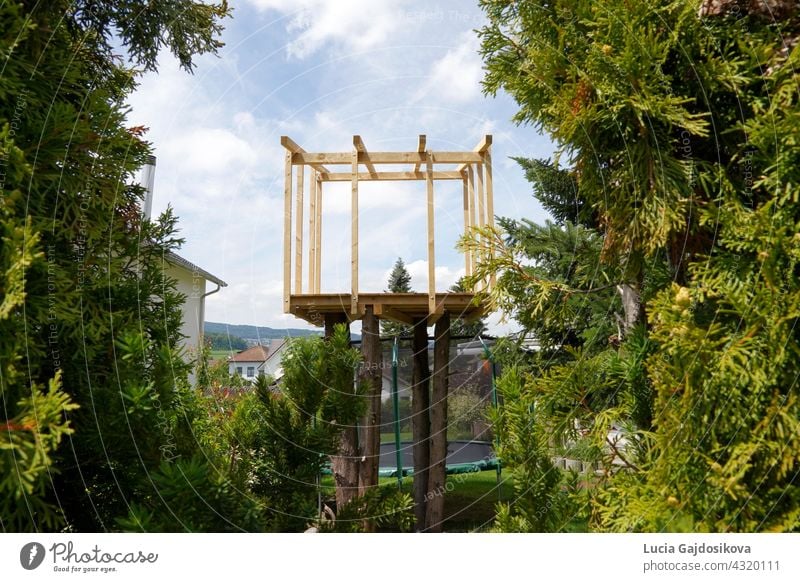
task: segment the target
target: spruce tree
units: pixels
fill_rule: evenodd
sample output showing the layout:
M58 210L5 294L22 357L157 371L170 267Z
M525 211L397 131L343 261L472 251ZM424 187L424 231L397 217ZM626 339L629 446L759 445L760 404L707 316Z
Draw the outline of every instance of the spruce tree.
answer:
M402 258L398 257L390 274L387 283L387 293L412 293L411 282L411 275L407 270L404 262ZM409 338L411 335L411 329L408 325L389 321L381 320L381 331L385 337L396 337Z

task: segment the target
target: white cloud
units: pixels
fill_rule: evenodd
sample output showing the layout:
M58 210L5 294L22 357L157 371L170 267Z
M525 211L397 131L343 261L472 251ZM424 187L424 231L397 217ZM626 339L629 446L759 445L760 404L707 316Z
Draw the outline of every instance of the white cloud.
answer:
M289 15L287 31L296 35L287 47L289 56L303 59L330 43L343 46L347 50L366 50L386 41L387 37L397 30L403 19L401 7L408 2L399 0L248 0L260 10L274 10Z
M464 276L464 269L454 269L448 266L435 266L435 276L437 292L445 292L462 277ZM412 286L415 290L420 291L427 290L428 282L428 264L427 260L417 260L405 265L412 278ZM386 273L386 279L391 271L390 268Z
M453 103L464 103L481 97L481 89L480 82L483 76L482 63L478 51L478 42L475 34L470 30L459 37L457 46L446 53L443 57L432 64L428 79L414 97L418 101L430 95L435 95L437 99Z
M182 160L181 170L185 172L196 172L204 174L216 174L224 172L238 171L253 165L257 160L257 155L252 145L226 129L216 128L196 128L186 133L180 134L165 141L162 147L164 151L173 156Z

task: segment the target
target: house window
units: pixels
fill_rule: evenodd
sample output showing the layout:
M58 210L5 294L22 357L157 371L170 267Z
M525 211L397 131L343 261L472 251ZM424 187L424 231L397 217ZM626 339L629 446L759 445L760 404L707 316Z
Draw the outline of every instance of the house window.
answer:
M238 375L242 375L242 367L236 367L236 374Z
M247 368L247 377L249 378L253 378L255 375L255 367L251 367L253 366Z

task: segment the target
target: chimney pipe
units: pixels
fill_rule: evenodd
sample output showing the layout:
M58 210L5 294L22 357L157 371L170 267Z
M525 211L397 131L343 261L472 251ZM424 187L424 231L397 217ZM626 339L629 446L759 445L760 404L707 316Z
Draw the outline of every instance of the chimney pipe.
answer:
M154 183L154 178L156 166L156 157L149 154L147 162L143 167L142 174L142 181L145 188L145 197L143 203L143 217L148 220L151 218Z

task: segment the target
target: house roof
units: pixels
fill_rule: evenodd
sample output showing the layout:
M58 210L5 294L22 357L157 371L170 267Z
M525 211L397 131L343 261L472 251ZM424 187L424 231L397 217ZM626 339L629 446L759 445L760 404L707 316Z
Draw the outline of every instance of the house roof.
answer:
M269 346L269 354L266 360L268 361L274 358L285 345L287 344L288 340L286 339L281 339L279 340L272 340Z
M229 361L236 362L263 362L267 360L269 351L266 347L258 345L260 346L254 346L235 354L229 358Z
M227 287L227 283L184 258L171 251L167 251L165 254L165 259L172 264L183 268L193 273L197 273L207 280L212 282L222 287Z

